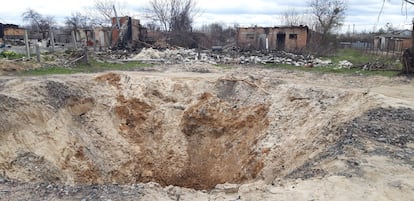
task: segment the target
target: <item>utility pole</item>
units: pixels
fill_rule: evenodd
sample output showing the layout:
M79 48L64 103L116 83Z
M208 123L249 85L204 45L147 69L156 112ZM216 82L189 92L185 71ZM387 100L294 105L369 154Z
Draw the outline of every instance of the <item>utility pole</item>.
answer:
M41 63L40 62L40 44L38 43L37 42L35 46L36 52L36 58L37 62Z
M354 37L355 33L355 24L353 24L353 34L352 34Z

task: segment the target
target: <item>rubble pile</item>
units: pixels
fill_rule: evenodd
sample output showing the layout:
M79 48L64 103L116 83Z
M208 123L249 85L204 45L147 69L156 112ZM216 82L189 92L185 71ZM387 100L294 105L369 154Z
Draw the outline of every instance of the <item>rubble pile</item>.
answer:
M137 60L147 62L156 61L168 64L196 63L223 64L268 64L266 63L284 64L298 66L312 65L313 66L325 66L333 64L331 60L322 60L309 55L301 55L280 51L269 51L271 52L256 51L240 52L236 50L215 51L203 50L199 51L194 49L186 49L182 48L174 49L167 49L163 51L150 48L144 48L136 55L129 60Z
M349 69L353 67L353 64L350 62L346 60L341 61L339 63L339 67L342 68L348 68Z
M120 64L131 61L137 61L147 63L172 65L176 64L185 67L186 69L191 68L189 71L205 73L210 71L205 69L205 64L214 65L222 64L229 65L247 65L266 64L287 65L301 67L327 67L335 69L353 69L367 71L398 70L396 66L400 61L391 62L383 61L370 61L366 63L353 63L347 60L337 61L333 61L329 59L318 58L312 55L300 54L296 54L283 51L242 51L236 48L228 47L223 49L221 48L209 50L189 49L178 47L171 47L168 49L162 49L144 48L136 52L132 52L124 50L109 50L105 51L81 50L69 50L62 52L49 53L40 55L40 63L34 59L16 60L8 61L8 59L1 59L8 63L13 63L13 65L5 65L0 68L0 74L10 74L14 72L18 72L22 69L28 69L25 63L32 63L30 69L40 67L63 67L68 68L73 67L88 60L103 63L115 63ZM25 67L17 67L21 64ZM87 52L87 57L84 56Z

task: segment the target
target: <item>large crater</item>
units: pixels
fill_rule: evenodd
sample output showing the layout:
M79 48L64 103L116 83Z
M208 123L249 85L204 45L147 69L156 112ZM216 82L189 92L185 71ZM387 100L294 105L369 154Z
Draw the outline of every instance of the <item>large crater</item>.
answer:
M68 184L128 184L153 181L165 185L173 185L198 189L210 189L221 183L243 183L261 179L271 183L275 178L289 177L303 167L309 159L318 155L341 139L340 126L377 106L366 93L346 90L322 88L291 83L272 78L248 75L209 76L205 77L198 75L178 76L112 73L95 75L76 75L67 77L31 78L20 78L5 80L0 89L0 142L0 168L6 177L27 182L52 182Z

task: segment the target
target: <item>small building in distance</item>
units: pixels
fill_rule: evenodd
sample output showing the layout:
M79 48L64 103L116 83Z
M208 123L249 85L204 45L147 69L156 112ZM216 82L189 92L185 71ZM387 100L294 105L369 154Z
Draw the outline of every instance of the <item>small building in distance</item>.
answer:
M294 51L298 51L304 49L307 45L310 37L309 30L308 26L283 26L279 27L256 27L238 28L237 35L237 46L244 50L277 50Z
M382 35L375 36L374 41L374 47L380 50L385 51L402 51L408 48L411 48L412 44L412 32L409 30L401 30L397 31L394 31L390 33L380 34Z
M21 28L20 29L18 25L10 24L4 24L0 23L0 46L4 46L4 43L11 43L13 44L19 42L24 39L25 29Z

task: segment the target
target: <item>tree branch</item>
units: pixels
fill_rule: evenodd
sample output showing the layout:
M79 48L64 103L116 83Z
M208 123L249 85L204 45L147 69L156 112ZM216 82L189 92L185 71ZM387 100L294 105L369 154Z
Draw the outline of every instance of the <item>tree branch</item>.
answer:
M414 1L410 0L404 0L405 2L410 4L414 5Z

